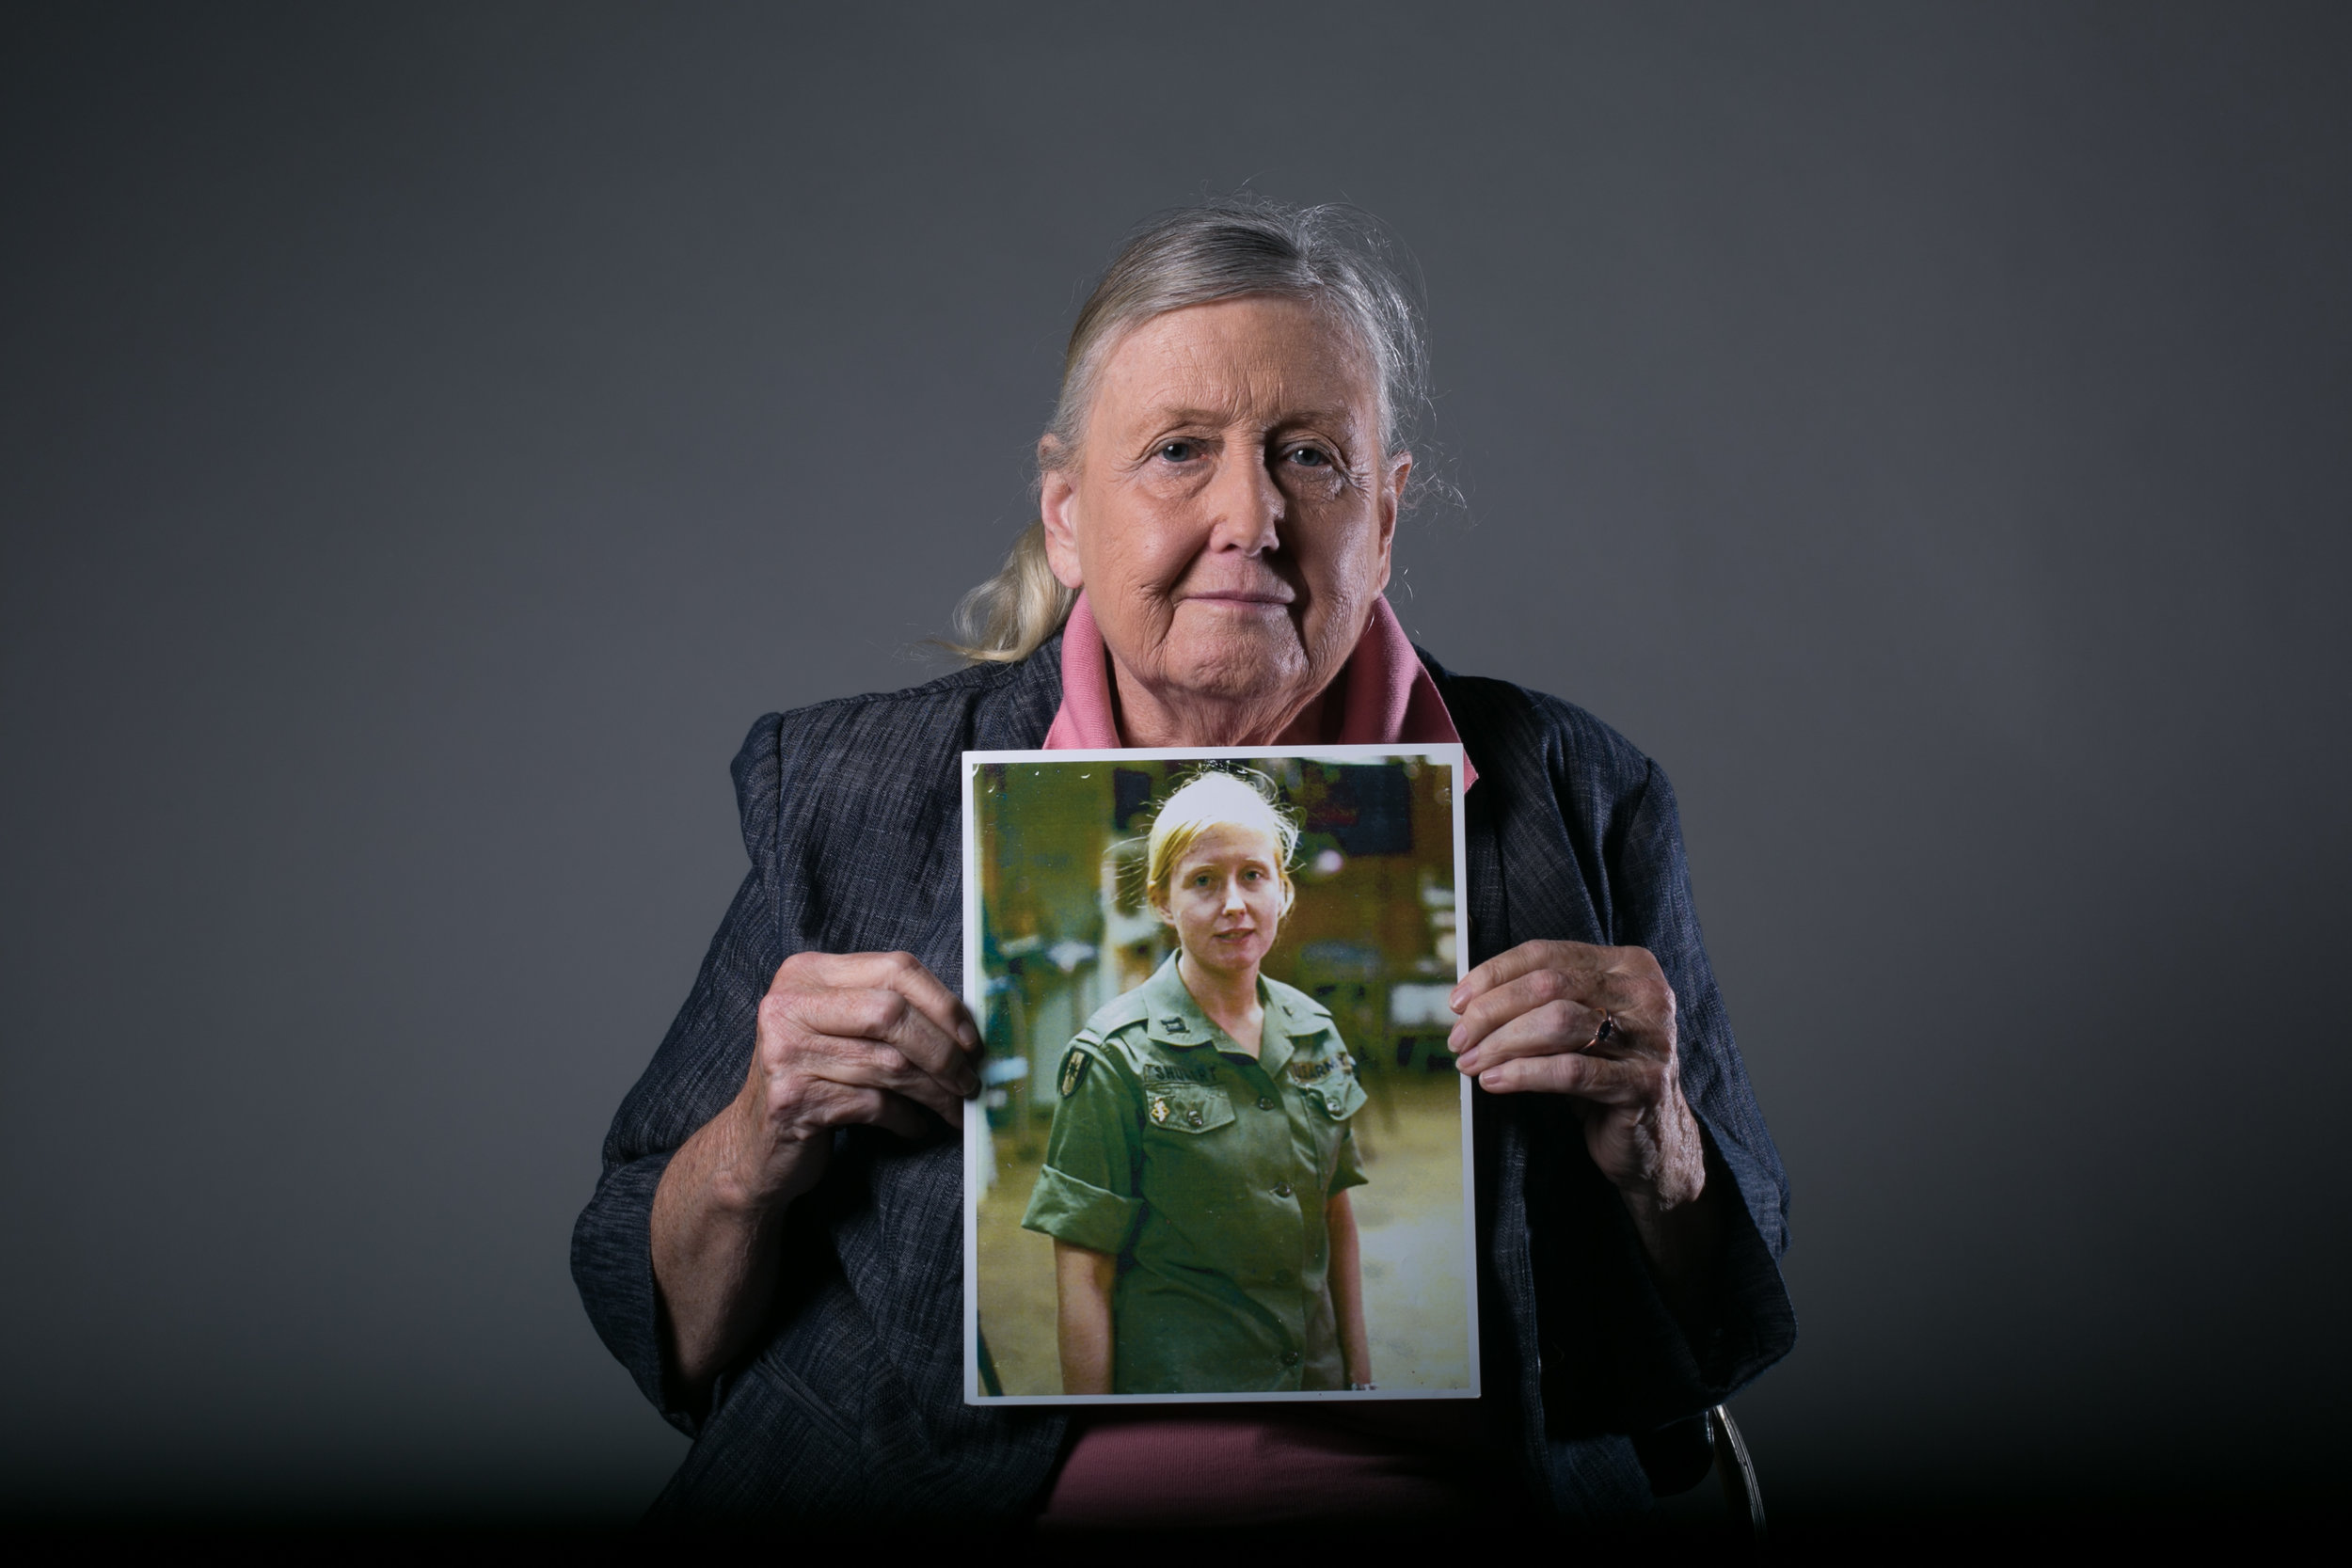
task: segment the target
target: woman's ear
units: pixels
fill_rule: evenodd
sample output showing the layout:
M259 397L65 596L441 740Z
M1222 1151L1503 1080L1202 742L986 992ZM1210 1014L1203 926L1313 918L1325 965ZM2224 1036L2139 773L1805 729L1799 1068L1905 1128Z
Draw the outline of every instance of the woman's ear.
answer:
M1403 499L1413 465L1412 454L1407 451L1391 455L1375 504L1379 539L1379 582L1375 592L1384 592L1392 574L1394 535L1401 514Z
M1071 467L1057 439L1050 435L1040 438L1039 459L1041 475L1040 490L1041 519L1049 566L1061 585L1074 591L1085 587L1077 543L1076 489Z

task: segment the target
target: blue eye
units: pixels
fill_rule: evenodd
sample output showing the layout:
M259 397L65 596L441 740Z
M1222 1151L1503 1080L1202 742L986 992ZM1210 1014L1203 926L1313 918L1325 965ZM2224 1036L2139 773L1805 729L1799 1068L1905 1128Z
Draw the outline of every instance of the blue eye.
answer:
M1187 440L1164 442L1157 450L1156 455L1167 461L1177 463L1189 461L1199 455L1198 444Z
M1314 447L1303 447L1295 450L1288 454L1291 461L1300 467L1331 467L1334 461L1329 453Z

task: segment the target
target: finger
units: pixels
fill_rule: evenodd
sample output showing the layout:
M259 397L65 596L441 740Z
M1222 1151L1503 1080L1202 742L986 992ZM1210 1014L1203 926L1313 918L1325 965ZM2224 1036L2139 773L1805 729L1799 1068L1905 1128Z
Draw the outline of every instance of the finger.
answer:
M893 1048L860 1039L811 1036L790 1068L783 1075L782 1093L822 1098L837 1090L854 1093L878 1092L930 1109L955 1125L960 1125L964 1097L910 1063Z
M1661 1058L1672 1055L1676 1039L1674 994L1661 979L1613 968L1600 974L1581 975L1542 970L1524 975L1473 1002L1449 1035L1449 1046L1463 1058L1457 1065L1469 1072L1480 1069L1475 1058L1491 1034L1517 1018L1549 1006L1571 1005L1581 1011L1572 1019L1558 1048L1626 1057Z
M1609 1105L1634 1104L1650 1098L1649 1081L1656 1073L1653 1065L1581 1053L1568 1053L1523 1057L1496 1065L1478 1074L1479 1086L1490 1093L1539 1092L1568 1095Z
M1456 1069L1474 1074L1502 1060L1534 1054L1578 1053L1619 1060L1664 1061L1673 1055L1672 1031L1639 1024L1629 1016L1582 1001L1565 998L1538 1005L1493 1028L1458 1054Z
M780 1000L794 1024L808 1034L840 1038L867 1040L890 1047L960 1095L977 1092L977 1075L972 1059L937 1022L898 990L890 988L836 988L790 992Z
M843 954L803 954L790 960L778 972L777 984L784 984L785 973L798 966L821 985L840 989L887 989L897 990L966 1052L976 1052L982 1042L979 1031L967 1006L918 960L906 952Z
M1549 1002L1506 1022L1459 1056L1457 1069L1475 1075L1502 1062L1539 1055L1574 1053L1589 1051L1601 1055L1622 1054L1608 1045L1596 1045L1596 1037L1605 1015L1573 1001Z
M1472 969L1452 993L1448 1005L1459 1014L1476 998L1538 970L1552 969L1582 976L1598 974L1606 968L1609 949L1581 942L1531 940Z
M1591 997L1591 988L1581 975L1554 969L1538 969L1517 976L1471 1000L1449 1035L1449 1046L1458 1053L1469 1053L1481 1040L1516 1019L1544 1007L1565 1003L1591 1011L1597 1028L1599 1004ZM1565 1047L1571 1049L1592 1037L1590 1031Z
M973 1061L898 992L885 990L850 990L810 989L771 994L761 1003L762 1050L774 1072L797 1071L811 1053L830 1059L882 1053L894 1069L934 1080L943 1092L958 1097L977 1093L978 1084Z

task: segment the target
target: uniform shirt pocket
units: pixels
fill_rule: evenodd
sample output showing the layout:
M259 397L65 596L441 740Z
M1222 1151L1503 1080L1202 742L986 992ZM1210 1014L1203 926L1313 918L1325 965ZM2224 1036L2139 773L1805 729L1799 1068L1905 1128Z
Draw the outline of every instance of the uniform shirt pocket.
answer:
M1351 1117L1367 1102L1368 1096L1359 1080L1352 1073L1333 1073L1319 1082L1301 1086L1308 1102L1335 1121L1343 1121Z
M1204 1133L1234 1122L1235 1115L1229 1091L1203 1085L1159 1085L1146 1090L1144 1113L1148 1124L1154 1129L1186 1134Z

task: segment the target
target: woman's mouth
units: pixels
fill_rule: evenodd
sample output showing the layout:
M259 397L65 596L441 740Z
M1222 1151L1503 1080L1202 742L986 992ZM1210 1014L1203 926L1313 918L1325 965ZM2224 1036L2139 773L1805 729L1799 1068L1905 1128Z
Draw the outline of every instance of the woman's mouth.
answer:
M1197 593L1184 595L1179 604L1193 604L1227 610L1259 610L1285 609L1291 602L1291 594L1279 592L1232 591L1217 593Z

